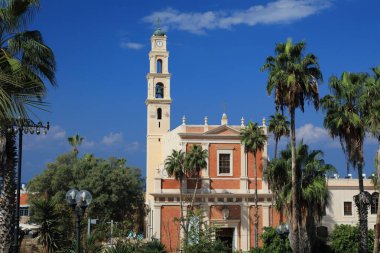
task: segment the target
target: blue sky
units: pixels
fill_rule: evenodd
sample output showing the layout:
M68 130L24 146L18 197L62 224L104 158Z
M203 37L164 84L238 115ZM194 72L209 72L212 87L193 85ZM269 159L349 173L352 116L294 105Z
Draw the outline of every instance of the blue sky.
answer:
M53 161L57 155L71 150L66 138L78 133L86 139L80 149L80 156L87 152L106 158L111 156L124 157L130 165L145 169L146 108L145 103L147 89L146 76L149 70L148 57L151 36L155 26L155 21L159 16L168 36L169 70L172 74L171 84L172 102L171 123L172 128L178 126L184 114L189 124L202 124L204 116L208 116L210 124L219 124L225 107L231 124L239 124L241 117L258 122L274 113L273 98L266 94L266 82L267 74L259 71L267 56L273 54L275 43L283 42L290 37L296 42L305 39L308 51L318 56L324 78L319 90L322 96L328 93L327 83L330 75L340 75L343 71L362 72L380 64L379 40L380 36L378 12L380 1L341 0L307 0L235 1L231 0L169 1L114 0L106 2L98 0L88 1L54 1L42 0L39 12L29 29L39 29L43 34L46 43L54 50L57 62L58 88L50 88L46 99L50 103L49 112L37 112L41 120L51 122L51 131L45 136L28 136L24 137L23 182L44 171L46 163ZM341 174L345 173L345 160L338 141L333 141L323 128L323 112L307 107L304 113L297 111L296 116L297 137L314 148L323 149L326 161L336 166ZM373 159L377 146L376 140L370 139L365 144L366 174L373 172ZM270 156L273 156L274 145L272 140L269 147Z

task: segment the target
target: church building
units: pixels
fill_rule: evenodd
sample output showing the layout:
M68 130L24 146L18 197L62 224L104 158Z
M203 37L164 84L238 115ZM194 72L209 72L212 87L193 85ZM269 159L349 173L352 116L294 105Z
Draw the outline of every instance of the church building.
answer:
M202 209L206 221L218 227L217 237L227 242L233 250L248 250L254 247L254 212L255 208L254 189L254 159L251 153L247 154L240 140L240 130L245 127L244 118L237 120L240 124L234 125L230 124L227 115L223 114L219 125L209 125L207 117L201 120L201 124L189 124L184 116L178 126L171 128L170 116L172 99L170 93L171 88L169 66L169 53L167 49L167 36L159 27L151 37L151 50L149 54L149 62L150 70L146 77L148 86L146 103L147 109L147 162L146 201L150 211L147 218L146 234L147 238L155 237L161 240L170 252L174 252L180 248L179 234L180 230L178 223L174 222L174 217L180 217L180 185L178 181L168 176L164 166L166 158L171 155L173 149L179 151L188 152L194 144L201 145L204 150L208 150L207 167L201 173L201 187L198 189L194 204ZM264 226L278 226L280 217L276 211L272 217L271 195L267 183L263 178L263 172L266 168L267 154L267 144L263 151L257 154L259 229L260 235ZM195 188L194 179L188 179L183 181L182 188L184 198L190 199ZM265 118L261 122L263 130L267 133ZM185 209L188 204L184 203Z

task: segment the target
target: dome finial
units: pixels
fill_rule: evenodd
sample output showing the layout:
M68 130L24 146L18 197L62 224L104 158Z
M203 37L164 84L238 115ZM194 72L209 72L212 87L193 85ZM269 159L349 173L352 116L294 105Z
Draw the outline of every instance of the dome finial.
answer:
M159 18L157 18L156 25L156 29L154 33L153 32L153 36L164 36L167 34L162 30L161 29L161 19Z

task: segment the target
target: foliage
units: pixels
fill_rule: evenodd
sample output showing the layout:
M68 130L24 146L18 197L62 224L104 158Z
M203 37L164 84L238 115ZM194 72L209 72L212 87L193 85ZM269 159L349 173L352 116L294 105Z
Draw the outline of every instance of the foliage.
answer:
M282 136L289 136L290 132L289 128L290 122L288 121L286 116L280 113L276 112L275 114L270 116L270 118L268 128L269 132L273 133L275 142L275 145L274 158L277 158L277 151L278 143Z
M255 190L255 211L254 218L255 216L254 225L254 247L257 248L258 246L258 221L259 217L258 210L258 202L257 204L258 197L258 193L257 188L258 190L257 179L257 161L256 157L258 152L263 150L267 140L267 137L263 130L257 123L253 123L250 121L245 128L241 129L240 133L241 141L244 145L246 154L248 152L253 153L254 159L254 168Z
M269 95L273 93L275 101L276 111L280 109L282 113L287 107L290 117L290 130L292 161L291 166L292 186L291 190L293 200L289 215L291 226L291 240L292 248L297 252L303 252L308 251L308 241L303 238L300 231L304 226L301 214L301 208L299 204L301 173L295 159L296 145L295 122L295 112L298 107L303 113L305 102L313 103L315 109L319 109L319 97L318 84L322 79L322 74L319 66L317 57L312 54L303 55L307 44L304 42L293 44L289 38L286 43L278 43L275 48L275 56L268 56L265 63L261 69L263 71L268 70L268 74L267 91Z
M202 149L202 146L198 145L194 145L189 153L185 153L181 151L172 150L171 156L168 156L165 160L165 169L170 177L175 176L173 177L179 182L180 186L180 208L181 212L180 222L180 226L184 234L185 239L184 240L185 248L188 241L187 237L189 233L190 220L183 217L183 202L182 181L187 178L192 176L196 176L196 182L190 206L193 206L198 187L198 183L200 175L200 171L205 168L207 164L206 160L208 156L208 151Z
M15 118L19 116L23 118L28 116L28 112L32 108L43 108L44 104L41 100L46 92L45 80L54 85L56 84L55 75L55 59L52 51L43 41L42 34L36 30L26 30L27 25L32 19L39 5L39 0L14 0L12 1L2 1L0 8L0 102L0 116L1 120L8 118Z
M64 197L69 188L86 189L91 192L93 196L93 200L86 212L89 217L95 217L102 221L108 221L112 219L117 222L121 222L126 220L130 221L130 229L141 229L145 213L144 198L144 182L139 169L126 166L125 159L108 158L107 160L86 155L84 158L77 159L71 152L58 157L55 162L48 164L45 171L31 180L28 185L29 192L39 192L34 198L39 198L42 194L52 198L67 209L70 209L64 202Z
M269 227L264 227L264 231L260 237L261 238L263 243L262 252L265 253L291 253L292 251L290 245L289 239L288 239L287 235L280 235L276 232L275 228Z
M79 152L78 147L79 146L81 145L84 139L83 137L82 137L78 134L75 135L67 138L67 139L69 143L73 148L73 154L74 152L75 156L77 156Z
M106 250L105 252L108 253L164 253L166 252L165 247L159 240L152 238L150 241L144 242L137 240L132 240L120 241L116 243L113 247Z
M62 237L63 233L62 226L62 221L60 218L60 213L57 206L56 202L50 199L41 198L39 199L34 199L31 204L31 212L33 215L30 220L40 225L39 233L38 237L38 241L44 248L47 253L51 253L54 252L62 247Z
M201 208L194 211L194 212L190 211L187 220L198 221L196 222L192 222L192 225L188 232L188 243L183 243L183 252L188 253L207 253L209 252L214 253L227 252L227 249L223 242L215 238L216 233L218 228L216 226L210 225L203 221L204 217L203 217Z
M331 164L325 164L322 151L318 150L310 150L309 147L301 142L298 146L296 151L297 169L301 171L301 189L299 202L302 212L302 216L305 223L305 228L302 228L303 237L307 237L307 241L312 249L318 246L316 235L316 224L318 224L330 200L328 187L325 178L326 173L336 170ZM266 178L270 177L274 180L270 187L276 200L276 207L280 212L284 207L287 212L292 208L293 199L291 192L292 185L291 178L291 162L292 164L290 145L288 145L288 148L280 153L280 157L269 162L267 169L264 173Z
M334 229L331 233L329 237L330 243L331 243L331 247L335 253L358 252L359 250L359 229L357 226L345 225L336 225ZM374 233L372 229L368 231L369 250L372 251L373 249L373 245Z
M329 81L330 90L332 94L324 96L321 100L322 107L327 112L324 121L324 126L333 138L339 138L344 153L345 153L347 162L351 164L353 168L357 168L359 181L359 193L355 198L355 203L358 208L360 232L360 252L368 252L368 239L367 235L368 227L368 206L370 202L368 197L369 193L364 191L363 179L364 153L364 140L367 130L369 130L367 125L370 114L373 110L370 109L375 103L371 102L379 98L379 96L374 94L378 93L378 89L375 89L372 85L372 80L367 73L357 73L343 72L340 78L332 76Z

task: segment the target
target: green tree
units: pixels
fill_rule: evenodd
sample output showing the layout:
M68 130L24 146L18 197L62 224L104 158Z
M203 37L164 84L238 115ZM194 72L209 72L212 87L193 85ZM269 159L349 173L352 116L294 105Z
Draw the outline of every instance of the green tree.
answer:
M170 177L174 176L175 180L179 181L180 201L180 226L181 228L184 232L185 236L184 241L185 239L185 244L187 244L187 232L185 222L183 215L183 181L186 177L186 154L180 150L181 151L177 151L173 149L171 155L166 158L165 161L165 169L167 172L169 177Z
M45 253L51 253L55 252L62 247L60 243L62 242L62 237L63 233L60 229L62 228L60 223L61 221L60 213L57 209L56 203L50 199L39 198L32 201L31 206L31 211L33 215L30 220L40 225L39 233L38 238L38 242L43 246Z
M366 115L365 124L373 137L377 139L378 143L378 150L375 158L376 178L380 178L380 166L379 162L380 156L380 65L379 67L372 68L373 74L368 80L367 84L368 86L368 90L365 94L365 98L364 100L369 111ZM374 248L374 252L379 253L380 224L380 208L377 212L376 223ZM379 188L380 186L377 181L375 187Z
M44 44L42 36L40 32L35 30L26 30L27 25L32 19L39 4L39 0L4 0L0 6L0 129L0 144L1 142L0 157L0 175L3 179L2 188L0 192L7 192L15 188L14 181L8 180L15 177L15 172L14 167L16 163L14 156L4 156L8 151L15 148L7 145L15 145L14 140L6 140L7 137L13 139L15 135L6 135L5 132L8 128L11 120L18 117L27 118L30 111L34 108L42 109L44 105L43 98L46 92L45 82L50 82L50 84L55 85L55 59L52 51L48 46ZM14 216L14 197L4 193L0 198L0 232L0 251L7 251L13 241L12 220L9 218Z
M296 147L295 124L295 112L298 107L304 112L304 105L305 101L309 101L313 103L314 107L318 110L319 102L318 82L322 80L322 76L316 55L310 54L304 55L306 44L303 42L293 44L290 39L285 43L280 43L275 46L275 56L271 56L267 57L266 62L261 69L263 71L267 70L269 74L267 85L267 90L268 94L274 94L276 109L283 111L287 107L291 119L290 124L291 149L292 153L292 208L289 217L291 224L291 228L290 235L292 248L295 253L302 252L306 252L307 244L302 240L300 230L304 224L301 215L301 209L299 204L300 192L300 182L301 174L296 163Z
M268 128L269 132L273 133L274 138L275 142L274 158L276 159L277 157L278 143L282 136L289 136L290 132L289 127L290 123L285 116L277 112L275 114L270 116L270 118Z
M13 239L14 216L15 204L15 192L16 188L15 181L16 152L15 145L15 138L14 134L5 130L0 129L2 137L5 138L0 138L0 150L3 152L0 152L0 161L3 162L0 169L0 175L2 178L2 185L0 191L0 252L9 252Z
M62 203L61 207L67 209L67 214L61 216L65 217L72 214L69 206L64 203L64 198L67 191L71 188L86 189L92 193L93 199L86 212L89 217L96 218L104 222L112 220L116 222L125 222L125 229L132 229L141 231L143 227L143 220L145 215L144 191L145 187L144 180L139 169L127 166L124 159L109 158L108 160L93 157L89 160L87 155L83 158L77 159L74 154L71 152L57 157L56 161L48 164L42 174L35 177L28 183L28 191L40 193L34 197L38 198L46 196L50 197L58 203ZM67 223L71 226L70 222Z
M359 228L356 226L341 224L343 225L336 225L333 230L329 236L329 239L332 250L336 253L359 252L360 252L360 235ZM369 250L373 250L373 241L374 235L373 230L368 230L369 242Z
M292 253L289 240L286 234L281 235L277 233L275 229L271 227L264 227L264 231L260 237L262 239L263 243L263 253Z
M254 158L254 167L255 189L255 213L254 218L255 216L254 227L254 240L255 238L254 245L256 249L258 246L258 203L257 180L257 152L261 151L263 150L267 140L267 137L262 128L255 123L253 123L250 121L245 128L242 129L240 133L241 141L244 145L245 149L245 153L249 152L253 154Z
M369 91L368 87L369 76L365 73L354 73L344 72L339 80L336 76L332 76L329 81L329 87L332 94L324 96L321 100L322 107L326 112L323 124L333 138L339 138L342 145L343 151L347 154L347 158L354 168L357 166L359 182L359 194L353 197L359 213L360 239L360 252L365 253L368 251L368 239L367 235L368 227L368 206L370 203L370 194L364 190L363 179L363 168L364 156L363 147L366 129L366 114L370 111L368 107L369 101L365 94Z
M185 161L186 165L185 166L188 174L196 177L196 182L192 199L191 206L193 206L194 201L195 197L198 187L200 177L200 173L202 169L206 168L207 166L208 151L207 150L203 150L201 145L194 145L191 150L186 156Z
M229 252L225 244L217 238L215 236L218 230L217 226L211 225L204 221L204 217L202 213L202 209L196 209L196 210L189 212L187 219L192 221L192 226L188 233L189 243L186 244L183 249L183 252L194 253L212 253Z
M305 246L304 245L305 252L318 252L318 247L316 235L316 225L319 223L326 208L329 204L329 192L325 178L326 174L336 169L333 166L324 162L322 150L310 150L309 147L301 142L296 149L297 169L301 171L301 190L299 199L303 220L305 227L300 230ZM276 200L276 207L281 212L283 207L288 212L292 209L292 190L291 171L292 157L290 144L287 148L280 153L280 157L269 162L266 173L272 173L274 180L271 189L275 194Z
M277 157L278 143L282 136L289 136L290 132L289 127L290 123L287 119L285 115L276 112L275 115L271 115L270 118L268 128L269 132L273 133L274 138L275 142L274 159L278 158ZM271 219L272 224L273 223L274 211L274 207L273 209L274 203L274 197L272 198ZM272 179L269 173L267 179L269 185L272 184Z
M78 153L79 153L78 146L80 146L82 143L84 139L83 137L82 137L78 134L75 135L67 138L67 139L69 143L73 148L73 152L76 157L77 157Z

